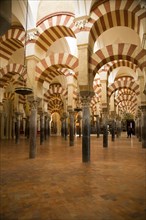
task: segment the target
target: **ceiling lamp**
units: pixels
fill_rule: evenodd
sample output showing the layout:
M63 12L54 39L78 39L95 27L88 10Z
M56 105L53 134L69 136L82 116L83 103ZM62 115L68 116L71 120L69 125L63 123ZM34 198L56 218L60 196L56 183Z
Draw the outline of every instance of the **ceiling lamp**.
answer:
M27 24L28 8L28 2L27 0L26 11L26 29L25 33L24 48L24 69L22 73L20 74L19 75L19 80L20 78L22 82L23 80L23 86L19 87L16 87L15 89L15 93L22 95L29 95L33 93L32 88L30 88L26 87L26 85L24 77L24 71L27 75L27 71L26 56L26 49L27 33Z

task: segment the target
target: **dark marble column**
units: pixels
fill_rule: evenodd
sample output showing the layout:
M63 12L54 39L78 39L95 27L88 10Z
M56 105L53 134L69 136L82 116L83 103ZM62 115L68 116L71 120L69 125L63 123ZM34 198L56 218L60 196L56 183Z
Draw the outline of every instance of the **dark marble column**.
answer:
M44 141L44 112L41 112L40 115L40 145L42 145Z
M100 126L99 115L95 115L96 119L96 130L97 138L101 137L100 136Z
M142 111L141 118L141 135L142 147L145 148L146 148L146 106L141 106L141 113Z
M13 115L12 118L12 133L11 131L12 135L12 139L16 138L15 137L15 115Z
M29 154L29 158L32 159L36 157L37 150L36 145L37 128L37 108L38 102L35 100L31 102L31 108L30 123L30 139L29 148L30 146L29 150L30 148Z
M51 133L50 123L51 119L51 114L49 112L48 117L48 137L50 137Z
M108 112L107 114L107 109L103 109L103 147L106 148L108 147L108 130L107 125L108 121L106 120L108 120L107 116Z
M141 121L142 123L141 118L141 113L139 113L138 117L139 115L138 120L138 135L139 133L138 138L139 142L143 141L142 140L142 136L141 138L142 135L142 131L141 133L142 130L141 127Z
M78 132L80 138L81 136L81 121L82 117L80 113L78 113L78 121L79 125L78 130L79 128Z
M86 91L82 91L80 92L81 96L82 106L82 112L83 110L82 115L82 162L89 162L90 160L90 103L91 97L92 97L94 93L92 92Z
M69 138L70 142L70 146L74 146L74 114L73 110L69 110L70 126L69 131L70 131L70 135Z
M44 139L47 140L48 138L48 113L46 111L45 116L45 121L44 130L45 128L44 133Z
M65 140L67 140L68 132L68 125L67 120L68 116L67 112L65 112L63 113L64 123L64 136Z
M18 144L19 143L20 135L20 113L19 112L15 112L15 143Z
M4 139L5 137L4 131L5 125L5 114L2 110L0 113L0 139Z
M25 125L25 136L28 140L29 138L29 116L26 116Z
M138 118L136 116L135 123L135 134L138 139L138 134L139 136L138 131Z
M111 140L114 141L115 141L115 120L113 118L111 126Z
M61 125L61 136L64 137L64 126L62 125L64 125L63 121L64 121L63 117L60 117Z
M119 138L121 133L121 124L119 116L117 116L116 123L116 137Z

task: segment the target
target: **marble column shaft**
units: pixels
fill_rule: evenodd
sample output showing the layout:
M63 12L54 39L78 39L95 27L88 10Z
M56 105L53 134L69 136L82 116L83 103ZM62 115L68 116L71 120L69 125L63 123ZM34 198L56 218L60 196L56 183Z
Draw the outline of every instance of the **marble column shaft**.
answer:
M145 148L146 148L146 106L142 106L141 109L142 112L141 117L141 135L142 147Z
M114 141L115 141L115 120L112 120L111 133L111 140Z
M44 121L45 123L44 118L44 114L43 111L40 115L40 144L41 146L44 141L44 126L45 125Z
M44 128L44 137L46 141L48 138L48 116L46 114L44 120L45 118L45 122L43 123L45 123Z
M5 113L4 112L0 112L0 139L4 139L5 137L4 131L5 125L4 126L5 122Z
M25 135L28 140L29 138L29 116L26 116L25 125Z
M82 162L89 162L90 160L90 129L91 131L90 126L90 108L89 110L90 102L90 98L88 101L88 97L83 97L85 98L82 98L83 111L82 120Z
M15 142L16 144L19 143L20 135L20 113L19 112L15 112L15 120L16 118L15 123Z
M36 144L37 128L37 108L36 106L37 104L34 100L33 105L34 105L31 110L30 121L30 144L29 142L30 146L29 144L30 147L29 158L32 159L36 157L36 152L37 154L36 150L37 152Z
M70 122L70 146L74 146L74 112L72 111L69 112Z
M96 126L97 138L101 137L100 136L100 125L99 116L97 114L96 119Z
M142 134L141 129L142 131L141 126L141 115L139 115L138 122L139 126L138 127L139 138L138 136L139 140L140 143L142 138L141 136Z
M79 119L79 129L78 134L79 132L79 137L81 137L81 117L79 117L78 121Z
M108 147L108 135L107 122L107 113L105 110L103 113L103 147L106 147L104 148Z

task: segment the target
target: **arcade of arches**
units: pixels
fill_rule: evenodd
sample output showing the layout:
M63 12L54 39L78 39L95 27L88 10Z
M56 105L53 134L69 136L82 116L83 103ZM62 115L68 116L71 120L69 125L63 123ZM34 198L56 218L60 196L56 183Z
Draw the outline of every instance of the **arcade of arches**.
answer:
M28 174L34 169L34 173L30 173L30 177L37 175L34 167L38 165L40 154L44 157L43 150L46 152L47 146L51 147L56 145L61 157L63 154L58 147L67 146L63 150L65 156L64 163L70 158L73 167L73 159L67 155L68 151L74 151L77 137L81 148L81 169L86 169L85 165L92 163L90 150L92 137L95 145L100 146L101 151L109 148L117 143L121 143L126 146L127 158L130 154L129 143L138 148L140 152L138 158L143 157L146 146L146 5L145 0L38 0L2 0L0 4L0 49L0 141L4 151L8 150L9 160L12 152L22 144L27 151L29 159L19 166L22 170L18 175L24 171L24 163L30 163ZM70 218L55 214L59 217L42 218L37 215L25 217L26 213L18 219L68 219L87 219L83 212L79 213L76 205L76 216L70 213ZM121 216L117 218L105 216L108 212L105 208L105 215L97 219L115 219L120 220L125 219L146 219L143 215L134 214L126 218L121 207L120 211ZM5 177L8 181L11 168L10 161L12 162L12 169L14 173L15 161L7 160L7 167L4 161L3 172L8 171ZM118 202L110 195L106 196L100 195L99 206L102 199L114 201L118 208ZM129 178L125 167L129 165L128 158L119 170L126 173L124 178ZM127 130L130 126L132 134L131 141L127 138ZM11 213L7 211L6 217L2 214L2 219L12 219ZM51 165L58 156L53 157L49 166L54 170L57 165ZM31 191L23 197L24 201L31 195ZM98 216L95 210L94 217L87 215L91 220ZM86 177L77 171L81 176L76 183ZM40 171L44 179L48 176L44 172ZM91 164L90 169L94 172L101 163L94 169ZM110 175L102 181L110 181ZM23 208L27 212L27 205L23 203ZM57 201L58 197L55 197L54 204L58 205ZM41 151L37 148L41 146L45 146ZM75 167L67 173L75 172ZM141 205L144 201L136 199ZM139 159L139 165L145 160ZM20 177L13 184L24 178ZM4 192L2 200L6 201ZM131 174L131 182L135 181ZM53 149L49 155L54 155ZM107 155L104 151L104 161ZM119 178L117 172L114 178ZM92 191L96 188L93 183ZM75 158L76 152L71 156ZM68 216L66 211L63 216ZM30 184L26 190L30 190ZM61 195L62 191L56 191ZM67 197L71 204L71 198ZM143 166L138 165L140 170ZM18 195L16 202L20 199ZM16 161L17 165L21 160ZM21 153L21 149L16 150ZM61 166L63 172L63 162ZM127 192L132 194L132 190ZM15 209L13 204L11 209Z
M30 157L35 157L36 146L34 133L40 134L40 142L44 142L45 136L53 134L65 136L70 135L70 145L74 145L74 134L78 133L82 133L83 161L88 161L90 152L90 133L97 133L97 137L101 132L103 135L103 146L108 146L108 130L110 130L114 140L114 134L127 129L128 123L142 143L142 147L146 147L146 45L146 15L145 2L134 0L127 1L101 0L70 1L68 6L65 1L57 0L59 1L17 1L9 0L10 7L3 2L3 12L1 16L3 23L1 30L0 46L1 50L0 55L0 126L0 139L7 139L16 138L17 143L21 137L20 134L30 135L32 149L30 149ZM20 87L29 87L32 91L31 95L18 94L14 91ZM5 16L4 11L10 9L9 17Z

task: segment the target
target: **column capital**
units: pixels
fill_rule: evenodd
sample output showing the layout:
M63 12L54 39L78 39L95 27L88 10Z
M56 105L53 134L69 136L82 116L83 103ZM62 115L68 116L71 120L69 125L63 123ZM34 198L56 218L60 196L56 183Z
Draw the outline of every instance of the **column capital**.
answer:
M142 112L146 112L146 104L145 106L141 106L139 107Z
M67 112L63 112L62 116L64 119L68 118L68 113Z
M81 30L81 29L85 29L86 24L88 23L89 18L90 17L86 15L84 16L78 17L74 19L75 26Z
M89 107L90 105L91 98L94 96L94 92L90 91L80 91L82 106L85 107Z
M33 109L37 109L38 106L41 100L41 98L37 97L36 98L33 96L28 96L27 98L29 103L30 103L31 108Z

